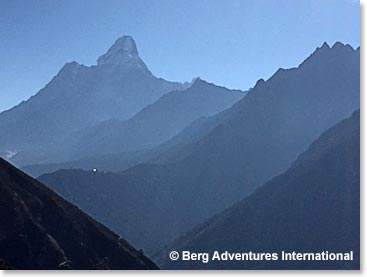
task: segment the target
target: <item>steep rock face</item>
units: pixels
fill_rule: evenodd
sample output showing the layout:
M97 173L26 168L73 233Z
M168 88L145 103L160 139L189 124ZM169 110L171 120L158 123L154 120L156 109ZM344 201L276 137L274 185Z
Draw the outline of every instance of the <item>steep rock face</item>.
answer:
M106 54L100 57L96 66L89 67L73 62L66 64L50 82L34 96L11 109L0 114L0 126L3 135L0 139L0 155L20 165L45 161L54 158L63 159L62 153L57 151L59 144L72 143L73 133L112 118L124 120L132 116L147 105L152 103L167 92L177 89L183 89L185 85L166 81L155 77L140 58L134 40L129 36L124 36L116 41ZM55 153L55 157L51 157L51 153Z
M307 149L286 172L272 179L243 200L197 227L152 257L164 268L168 269L358 269L360 255L360 160L360 111L328 130ZM337 253L343 253L353 251L354 261L280 261L212 261L206 264L195 261L181 261L173 262L168 259L168 253L173 250L178 251L182 250L203 253L212 253L216 250L233 252L276 253L280 255L281 251L307 253L315 253L325 251Z
M146 67L142 61L139 56L137 48L135 42L131 36L125 36L116 40L114 44L108 51L108 52L97 59L97 65L108 65L115 64L113 65L126 64L138 64L143 67Z
M42 184L18 170L0 158L0 257L17 269L157 269L156 265L117 235L85 214L80 210L60 197Z

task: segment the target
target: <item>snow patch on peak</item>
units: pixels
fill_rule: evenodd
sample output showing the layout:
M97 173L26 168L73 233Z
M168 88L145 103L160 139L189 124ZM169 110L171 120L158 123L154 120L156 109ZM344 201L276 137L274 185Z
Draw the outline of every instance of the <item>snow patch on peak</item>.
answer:
M10 159L15 156L18 152L19 151L5 150L5 157L8 159Z

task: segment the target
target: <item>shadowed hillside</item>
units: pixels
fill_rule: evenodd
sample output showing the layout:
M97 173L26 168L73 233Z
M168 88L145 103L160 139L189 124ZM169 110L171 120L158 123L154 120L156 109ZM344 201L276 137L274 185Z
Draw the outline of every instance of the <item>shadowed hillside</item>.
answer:
M230 208L198 226L154 256L155 260L164 268L169 269L359 269L360 207L359 199L360 191L360 114L358 110L350 117L328 130L307 149L293 164L290 169L266 183L252 194ZM233 252L278 253L282 251L311 253L324 251L335 252L345 252L354 251L354 261L211 261L206 264L196 261L169 261L168 254L171 250L211 253L216 250Z
M6 261L1 265L7 267L8 263L17 269L157 269L156 265L121 238L74 206L63 199L39 182L26 175L0 158L0 257Z

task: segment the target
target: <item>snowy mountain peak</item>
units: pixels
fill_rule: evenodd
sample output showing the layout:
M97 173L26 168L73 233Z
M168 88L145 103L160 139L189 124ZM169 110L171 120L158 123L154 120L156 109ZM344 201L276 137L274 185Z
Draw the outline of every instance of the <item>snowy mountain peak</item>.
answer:
M107 53L99 57L97 61L98 65L107 64L119 64L128 62L139 57L138 51L134 40L131 36L125 35L125 36L118 38L112 46L107 52Z
M118 38L114 44L111 48L111 49L115 49L119 51L121 51L127 54L130 54L134 56L138 56L138 51L134 40L131 36L127 35L124 36L119 38Z

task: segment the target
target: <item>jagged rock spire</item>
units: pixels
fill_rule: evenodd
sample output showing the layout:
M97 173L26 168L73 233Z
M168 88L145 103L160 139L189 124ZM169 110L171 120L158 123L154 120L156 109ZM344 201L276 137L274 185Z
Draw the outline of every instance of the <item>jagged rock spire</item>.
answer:
M122 37L121 37L115 41L115 42L112 46L107 52L107 53L99 57L97 61L98 65L109 64L119 64L128 62L132 60L136 59L140 60L137 48L134 39L130 36L126 35Z

